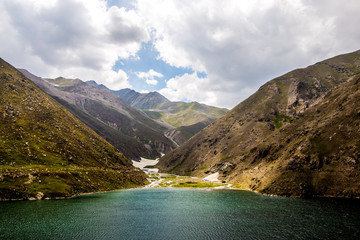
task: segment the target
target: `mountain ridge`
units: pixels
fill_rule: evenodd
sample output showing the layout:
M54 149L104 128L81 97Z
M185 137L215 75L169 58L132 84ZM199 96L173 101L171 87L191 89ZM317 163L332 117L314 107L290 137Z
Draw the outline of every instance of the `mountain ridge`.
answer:
M350 197L359 196L360 192L354 183L350 188L345 188L344 182L352 180L345 174L343 179L334 173L333 177L338 180L343 188L336 188L333 184L328 186L322 184L321 176L328 180L331 174L324 173L324 169L330 165L338 164L339 168L331 168L331 171L340 172L346 169L350 175L355 172L348 169L347 163L335 152L330 152L335 158L334 162L322 166L314 170L309 167L311 161L316 165L323 161L322 156L311 143L310 138L316 136L316 128L313 129L313 135L307 135L306 125L315 125L307 114L316 106L325 102L331 106L333 94L340 87L345 95L352 95L344 87L360 73L360 50L352 53L337 56L302 69L297 69L265 83L258 91L201 131L184 144L170 153L161 158L157 166L160 170L181 175L186 174L200 177L204 177L216 172L220 172L220 179L238 184L243 188L270 194L290 196L329 196ZM301 140L307 146L311 146L307 153L298 154L297 150L289 147L296 144L296 139ZM292 154L286 155L287 158L277 156L285 149L293 149ZM347 138L344 144L348 143L353 146L358 146L358 137L353 135L354 143ZM300 135L294 135L291 131L286 133L293 139L281 134L289 129L300 131ZM295 168L289 171L287 160L293 158ZM346 121L346 116L340 112L338 118ZM281 135L279 143L273 141L277 136ZM356 119L356 114L352 113L347 117ZM301 176L297 175L297 171L307 172ZM323 175L315 174L316 171L323 171ZM335 117L323 115L327 120ZM359 168L355 157L355 169ZM280 175L287 171L286 177ZM356 88L352 88L355 92L357 94ZM351 125L345 127L352 129ZM352 181L359 178L355 176ZM302 119L308 119L309 123ZM303 157L293 157L298 155Z

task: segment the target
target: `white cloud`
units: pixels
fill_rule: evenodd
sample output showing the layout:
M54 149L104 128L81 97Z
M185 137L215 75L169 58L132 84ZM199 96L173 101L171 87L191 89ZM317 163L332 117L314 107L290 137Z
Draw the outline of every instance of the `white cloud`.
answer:
M205 103L209 105L227 107L229 102L236 102L239 95L244 95L248 96L254 92L253 89L246 86L240 87L237 88L237 91L233 91L234 85L230 82L222 81L220 78L216 81L212 82L209 77L199 78L196 72L190 74L186 74L169 79L166 83L166 87L158 91L160 93L170 100L173 101L182 101L186 100L195 101L202 103Z
M142 19L135 11L117 7L108 8L105 0L61 0L56 1L42 0L24 0L0 1L1 21L0 34L8 37L0 39L0 54L3 58L19 67L26 68L38 75L46 77L55 77L59 75L67 77L74 76L83 80L94 79L101 83L107 84L111 88L122 86L130 86L126 73L113 71L112 67L119 58L127 58L135 55L141 46L141 42L149 40L149 36Z
M156 79L146 79L146 83L149 85L151 85L155 86L159 83L158 82Z
M159 51L159 58L176 67L187 67L199 72L208 73L206 89L200 88L203 101L217 105L232 107L247 97L265 82L295 68L303 67L337 54L353 51L359 48L360 34L355 23L360 20L360 16L357 12L360 6L360 2L356 0L349 0L346 4L333 0L322 1L304 0L285 1L281 0L251 0L247 1L231 0L224 1L210 0L193 1L189 0L151 0L138 0L136 6L138 14L143 16L149 28L153 34L155 48ZM173 82L185 82L184 78L176 78L169 81L172 85L162 91L167 97L180 99L187 96L190 92L184 90L184 86ZM206 94L213 97L205 97Z
M158 82L155 78L163 78L163 74L160 73L155 71L152 69L151 69L147 72L136 72L136 74L139 78L143 79L147 79L146 80L145 82L149 85L157 86Z
M143 79L148 78L152 79L156 77L157 78L162 78L163 76L164 75L160 73L155 71L152 69L151 69L147 72L137 72L136 74L138 77Z
M190 100L201 102L206 102L210 104L213 104L217 102L217 96L212 91L208 91L210 88L210 82L208 78L199 78L196 73L190 74L186 74L169 79L166 83L166 87L158 91L167 98L173 101Z
M85 80L93 79L114 89L131 87L126 73L122 71L115 72L112 68L116 60L129 58L141 60L137 54L142 42L153 41L155 49L159 51L158 57L173 66L189 68L197 72L206 72L207 78L198 78L193 74L180 76L169 80L162 92L172 99L181 99L185 98L219 106L232 107L258 89L265 82L295 68L304 67L313 63L335 55L359 49L360 35L356 22L360 22L360 2L356 0L347 0L346 4L337 0L228 0L224 1L212 0L133 0L134 4L126 0L127 8L113 6L108 8L106 0L0 0L0 36L7 36L0 38L0 56L17 67L26 68L37 75L47 77L75 77ZM162 74L151 69L147 72L138 73L138 77L145 80L150 85L163 78ZM193 86L194 90L190 91L186 84Z

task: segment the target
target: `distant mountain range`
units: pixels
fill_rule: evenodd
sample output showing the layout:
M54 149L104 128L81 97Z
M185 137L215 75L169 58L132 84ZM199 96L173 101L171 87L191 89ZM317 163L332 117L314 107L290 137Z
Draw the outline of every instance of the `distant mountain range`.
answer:
M44 79L36 76L23 69L19 69L23 74L33 81L46 92L53 97L78 118L90 127L101 136L121 151L127 157L134 160L140 159L140 157L151 158L153 159L161 156L161 153L166 153L175 148L175 144L163 134L168 128L163 126L127 104L118 97L106 90L92 86L78 79L68 79L60 77L55 79Z
M180 145L224 113L227 109L221 109L197 103L172 102L157 92L142 94L129 89L125 89L117 91L110 90L105 85L99 85L94 81L84 82L78 79L68 79L60 77L53 79L45 79L34 75L24 69L19 69L23 74L39 86L83 122L121 151L128 158L138 161L141 157L153 159L160 157L162 153L166 153Z
M314 197L360 197L360 90L360 50L352 53L341 55L315 64L303 69L297 69L266 83L254 94L194 136L188 141L170 153L161 158L157 166L163 171L177 174L204 177L214 173L219 173L220 179L235 184L244 189L249 189L263 193L287 196Z
M0 186L0 200L13 199L35 199L69 197L86 192L103 191L144 185L147 181L146 176L142 171L133 167L131 162L120 152L83 123L16 69L0 58ZM85 98L75 98L72 94L68 94L63 98L72 103L82 102L85 109L93 109L86 104L96 104ZM72 81L59 80L69 92L74 91L85 91L86 88L73 88ZM45 84L43 85L54 91L56 82ZM81 81L75 83L81 85Z
M106 86L97 84L94 80L86 82L91 85L108 91L121 98L124 102L137 109L147 114L151 118L169 129L169 130L165 132L165 135L170 138L179 145L180 145L186 141L196 133L221 116L225 114L228 110L224 108L218 108L195 102L185 103L187 102L172 102L157 92L144 93L140 93L130 89L124 89L116 91L108 89Z

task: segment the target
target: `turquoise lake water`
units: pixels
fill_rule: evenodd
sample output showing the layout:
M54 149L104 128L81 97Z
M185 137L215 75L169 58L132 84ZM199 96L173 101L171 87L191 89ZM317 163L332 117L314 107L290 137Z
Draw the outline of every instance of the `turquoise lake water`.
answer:
M163 189L136 189L100 194L86 195L66 200L19 201L13 202L0 202L0 239L360 239L360 200L322 199L300 199L264 196L245 191L182 189L161 188Z

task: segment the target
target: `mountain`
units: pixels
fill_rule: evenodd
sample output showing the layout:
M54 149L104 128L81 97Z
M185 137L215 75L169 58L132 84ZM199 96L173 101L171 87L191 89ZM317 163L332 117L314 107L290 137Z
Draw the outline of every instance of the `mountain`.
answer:
M242 188L257 191L261 193L291 196L311 197L316 196L347 197L360 197L359 175L360 165L360 134L359 130L360 110L358 102L360 98L360 50L352 53L341 55L315 64L303 69L298 69L270 81L261 87L258 91L175 150L161 158L157 166L162 171L204 177L210 174L218 172L221 180L236 184Z
M164 104L170 103L170 101L159 93L157 92L144 93L140 93L128 88L119 90L112 90L108 88L102 84L97 84L95 81L91 80L92 81L87 81L86 83L92 86L94 86L98 88L107 90L111 92L115 95L121 98L124 102L133 107L137 109L155 109Z
M157 92L143 93L139 93L133 90L129 89L123 89L116 91L112 91L115 95L119 96L122 99L127 103L137 109L143 109L141 110L148 109L146 110L152 109L156 109L165 104L171 103L170 102L170 101L159 93Z
M92 86L94 86L101 89L105 90L109 90L105 85L101 84L98 85L94 80L89 80L91 81L86 81L86 83Z
M70 197L81 193L110 190L144 185L146 181L146 175L138 169L134 168L129 160L124 155L76 118L31 81L5 61L0 59L0 107L1 111L0 122L0 200L9 199L20 199Z
M219 117L223 115L227 112L227 109L214 107L194 102L187 103L183 102L171 102L166 104L161 105L158 109L153 109L149 110L143 109L143 110L147 115L156 120L161 122L165 122L175 127L188 126L201 122L205 123L207 125L214 121Z
M130 89L124 89L116 91L111 90L101 84L100 85L93 81L88 81L87 83L102 89L106 89L119 97L125 102L135 108L144 112L151 118L169 129L164 134L179 145L186 141L200 130L202 129L204 125L206 126L214 121L221 116L225 114L228 110L224 108L218 108L195 102L188 103L182 102L172 102L157 92L144 93L140 93Z
M33 81L45 91L65 107L78 118L117 148L128 158L134 160L138 160L142 157L154 159L161 156L161 153L166 153L176 147L174 143L162 133L169 129L151 119L145 114L124 103L121 99L110 92L101 88L92 86L78 79L68 79L60 77L55 79L42 79L22 69L23 74Z

